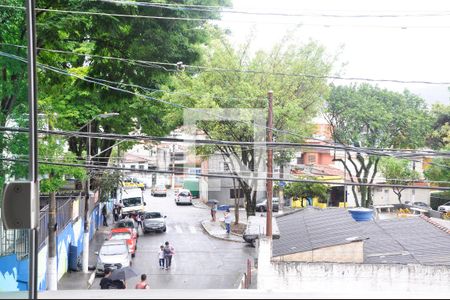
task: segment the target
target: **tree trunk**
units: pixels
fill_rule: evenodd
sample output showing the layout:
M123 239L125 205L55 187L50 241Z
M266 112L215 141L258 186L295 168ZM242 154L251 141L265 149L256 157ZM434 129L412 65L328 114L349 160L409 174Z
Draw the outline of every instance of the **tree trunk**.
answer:
M234 192L235 208L235 223L236 225L239 224L239 214L240 216L239 210L240 206L239 208L240 201L239 200L240 196L240 192L239 194L237 193L241 191L237 189L236 186L236 179L233 179Z
M57 290L58 277L57 264L56 238L57 232L57 225L56 221L57 211L56 192L50 193L49 208L48 238L48 259L47 263L48 281L48 290L53 291ZM50 181L53 176L53 174L50 174Z
M257 204L253 205L252 192L249 188L246 187L242 190L244 190L244 195L246 202L246 206L247 216L255 216L256 214L256 205Z

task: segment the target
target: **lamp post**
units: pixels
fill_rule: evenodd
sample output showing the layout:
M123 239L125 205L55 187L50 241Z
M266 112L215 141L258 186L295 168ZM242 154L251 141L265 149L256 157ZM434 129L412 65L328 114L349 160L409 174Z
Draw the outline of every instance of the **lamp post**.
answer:
M89 213L90 191L90 175L88 174L85 184L85 202L84 221L85 221L84 225L83 248L83 253L82 270L84 274L89 272L88 268L89 258L89 244L90 226ZM92 121L98 118L102 118L103 119L111 117L118 116L120 113L106 113L97 115L90 120L87 124L80 128L80 130L87 126L88 137L87 150L87 156L86 161L87 165L91 165L91 136L90 136L92 129Z

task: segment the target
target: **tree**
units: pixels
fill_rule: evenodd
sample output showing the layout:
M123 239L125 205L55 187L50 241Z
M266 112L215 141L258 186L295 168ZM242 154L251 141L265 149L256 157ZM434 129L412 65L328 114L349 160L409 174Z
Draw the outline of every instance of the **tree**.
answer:
M290 197L299 198L297 199L309 198L313 199L314 198L318 198L320 203L326 203L329 196L330 187L326 185L318 183L308 183L296 182L287 185L285 189L286 196L290 198Z
M49 290L57 290L58 277L57 262L57 207L56 194L65 184L67 178L82 180L86 177L86 172L84 169L64 166L58 166L47 164L41 164L39 167L39 174L45 178L40 181L40 193L49 193L49 207L48 211L49 215L48 230L48 251L47 270L48 274L47 281ZM64 152L64 141L56 139L54 136L44 136L39 143L39 154L42 159L49 162L75 163L76 159L74 154L69 152ZM47 121L48 127L52 130L55 119L49 117Z
M425 141L430 131L430 117L424 100L406 90L402 93L397 93L366 84L346 86L332 86L332 91L327 101L326 118L331 127L334 141L341 144L359 147L376 148L417 148L425 145ZM363 183L373 183L379 170L380 156L367 154L360 151L354 155L346 151L347 161L338 159L346 169L352 182ZM357 206L367 207L372 204L372 188L363 186L357 187L353 185L352 190ZM359 190L361 197L357 196Z
M387 158L383 158L380 163L380 167L381 171L385 177L388 184L405 186L410 185L414 185L414 181L417 181L420 177L419 173L411 168L411 162L407 160L399 159L391 157ZM402 192L407 188L401 187L394 187L393 192L397 195L399 203L402 204Z
M445 147L450 144L450 105L436 104L432 108L432 116L434 120L432 126L433 131L432 131L430 137L429 135L428 141L430 145L433 149L441 149Z
M303 73L314 74L321 78L330 72L334 59L327 56L324 49L313 42L303 45L294 45L286 38L269 52L258 51L254 56L249 56L250 41L238 50L233 49L224 37L219 34L206 51L201 64L209 68L228 68L236 71L229 72L214 71L196 72L194 77L188 72L180 72L169 87L178 92L165 98L189 107L217 109L218 115L223 108L250 109L258 109L267 111L267 91L274 90L274 128L291 131L295 134L289 135L274 131L274 140L300 141L311 133L310 121L316 114L322 103L322 98L329 92L325 79L306 77L283 77L270 75L274 73ZM265 127L255 128L252 122L226 121L218 117L213 121L202 121L197 123L197 127L203 131L210 139L255 142L255 133L258 129L265 137ZM265 162L261 150L246 146L238 147L217 145L213 152L218 152L229 159L231 172L236 175L257 172ZM256 207L257 184L256 180L236 179L244 194L248 215L254 215ZM174 114L170 119L180 125L182 124L181 114ZM247 68L258 73L246 72ZM243 111L242 115L249 113Z

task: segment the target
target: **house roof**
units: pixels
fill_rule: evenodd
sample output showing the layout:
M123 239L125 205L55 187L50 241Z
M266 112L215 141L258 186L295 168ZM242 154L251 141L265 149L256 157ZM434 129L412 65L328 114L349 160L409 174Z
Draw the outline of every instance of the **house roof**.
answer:
M273 249L273 255L274 257L287 255L327 247L339 245L348 244L356 240L361 240L365 238L361 229L357 222L353 220L348 212L342 209L327 209L308 208L278 217L277 221L280 232L280 240L274 240Z
M414 264L431 265L450 265L450 234L421 218L414 217L412 218L405 218L373 221L365 223L361 223L365 234L370 237L364 244L364 263Z
M333 246L347 244L353 241L348 238L356 237L352 240L364 240L364 263L371 264L411 264L434 265L450 265L450 234L446 231L430 222L426 219L417 217L392 219L363 222L355 222L346 209L327 209L323 210L311 208L282 216L277 218L280 234L280 240L274 240L273 247L273 257L281 256Z

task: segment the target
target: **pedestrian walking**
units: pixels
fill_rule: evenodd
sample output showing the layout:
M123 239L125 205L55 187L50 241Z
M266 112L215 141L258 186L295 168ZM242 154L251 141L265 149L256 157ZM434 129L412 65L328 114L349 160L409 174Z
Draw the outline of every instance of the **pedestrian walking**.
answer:
M120 210L118 204L115 204L113 210L114 221L117 222L119 219L119 212Z
M148 283L146 282L147 278L147 275L146 274L142 274L141 276L141 280L140 282L136 284L135 288L138 289L150 289L150 287Z
M104 204L102 210L103 222L103 226L107 227L108 225L107 220L107 216L108 214L106 204Z
M216 203L215 203L214 203L211 208L211 212L212 222L216 222L217 205Z
M158 255L159 259L159 263L160 269L164 269L165 267L165 260L164 249L164 245L162 245L161 244L159 253Z
M224 220L226 228L227 235L228 233L229 235L231 231L231 227L232 217L230 213L230 211L228 208L224 214Z
M145 217L144 213L139 213L137 217L137 218L138 227L141 227L143 230L143 224Z
M164 251L165 265L165 269L167 270L171 268L171 266L172 258L175 253L174 248L171 246L170 245L168 241L165 244Z

